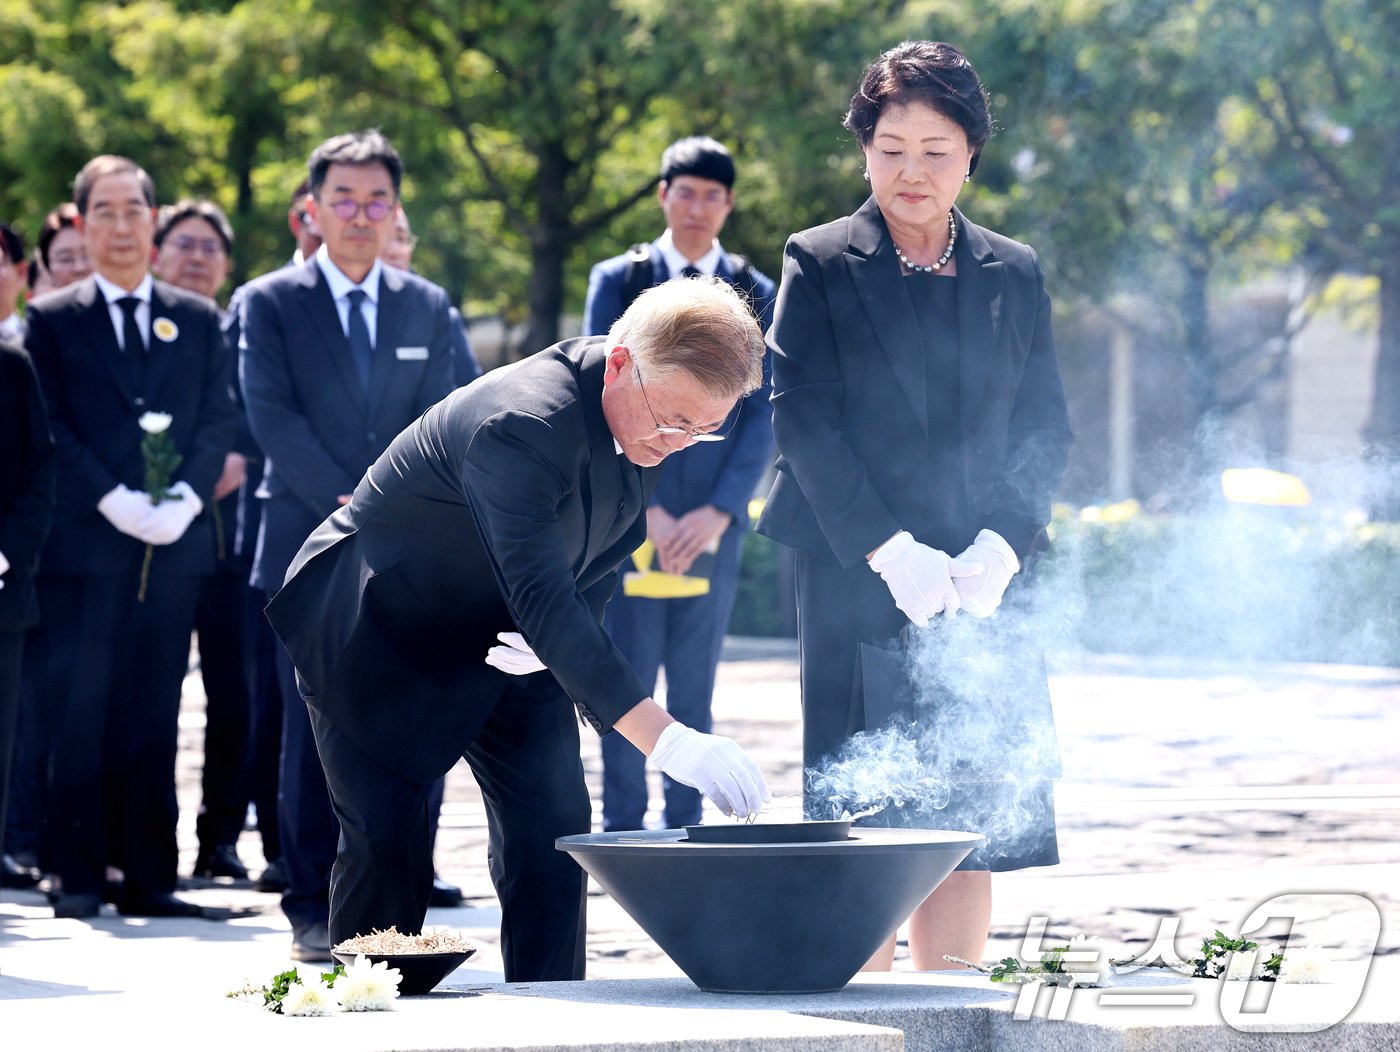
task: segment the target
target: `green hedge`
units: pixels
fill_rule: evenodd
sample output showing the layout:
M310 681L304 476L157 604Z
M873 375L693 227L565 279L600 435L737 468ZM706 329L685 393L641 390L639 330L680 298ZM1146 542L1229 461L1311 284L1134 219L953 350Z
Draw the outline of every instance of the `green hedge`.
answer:
M1047 649L1189 657L1349 663L1400 666L1400 525L1311 521L1290 510L1231 505L1214 514L1179 517L1148 516L1130 504L1108 509L1057 509L1051 528L1052 548L1033 568L1034 584L1007 604L1031 613ZM754 533L747 537L731 634L779 636L791 625L792 594L780 567L781 547Z

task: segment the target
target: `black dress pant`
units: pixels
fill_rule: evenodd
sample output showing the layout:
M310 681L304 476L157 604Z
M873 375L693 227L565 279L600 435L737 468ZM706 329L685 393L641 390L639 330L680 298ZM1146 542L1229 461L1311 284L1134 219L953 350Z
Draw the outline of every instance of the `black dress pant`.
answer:
M547 672L512 680L464 755L480 787L487 810L489 870L502 907L502 952L507 982L582 979L584 971L586 877L570 856L555 849L556 838L590 831L591 809L579 752L578 720L574 707ZM330 925L331 944L392 925L402 932L421 932L431 890L433 872L429 827L429 785L405 779L377 763L324 717L312 710L312 723L342 834L332 877Z
M250 685L250 637L248 568L238 559L202 580L196 610L195 631L206 698L206 724L203 749L202 800L195 827L202 852L220 845L235 845L244 825L250 791L249 778L253 724L252 691Z
M0 853L4 853L8 791L18 725L20 677L24 630L0 631Z
M44 856L69 894L99 894L108 862L124 870L126 895L139 896L174 891L177 877L175 761L181 688L187 669L199 577L152 572L144 602L138 602L139 563L128 572L106 576L40 577L39 586L49 655L57 671L44 725L49 789L45 800Z

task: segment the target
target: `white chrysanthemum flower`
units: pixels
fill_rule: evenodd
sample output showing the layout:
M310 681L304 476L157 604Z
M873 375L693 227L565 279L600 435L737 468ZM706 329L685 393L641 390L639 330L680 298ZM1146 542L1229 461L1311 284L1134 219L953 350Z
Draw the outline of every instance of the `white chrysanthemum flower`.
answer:
M322 1016L332 1014L341 1010L334 991L318 978L309 981L304 977L301 983L292 983L282 1002L282 1014L289 1016Z
M143 414L139 418L138 423L142 430L150 434L158 434L167 430L173 422L173 416L168 413L151 411Z
M392 1009L394 1000L399 996L398 986L401 980L400 970L389 968L387 962L371 963L364 954L357 954L355 960L335 982L334 991L342 1008L347 1011L371 1011Z
M1239 950L1231 952L1225 972L1225 980L1244 981L1258 979L1262 974L1264 965L1270 955L1263 947L1253 950Z
M1279 983L1310 984L1330 982L1329 975L1333 962L1331 956L1325 949L1315 946L1309 946L1297 949L1289 948L1284 954L1278 979Z

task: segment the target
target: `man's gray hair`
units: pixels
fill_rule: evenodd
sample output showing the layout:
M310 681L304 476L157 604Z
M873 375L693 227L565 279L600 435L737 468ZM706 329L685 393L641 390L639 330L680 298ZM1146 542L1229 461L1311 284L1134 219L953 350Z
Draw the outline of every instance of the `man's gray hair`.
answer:
M668 281L642 292L608 331L608 347L625 346L648 379L684 371L712 397L736 399L758 389L762 382L763 337L756 319L744 297L730 283L710 276Z

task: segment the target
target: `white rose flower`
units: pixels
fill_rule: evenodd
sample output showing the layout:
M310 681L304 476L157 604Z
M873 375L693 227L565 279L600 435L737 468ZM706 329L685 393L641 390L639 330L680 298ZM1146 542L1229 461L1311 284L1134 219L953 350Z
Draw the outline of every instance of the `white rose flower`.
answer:
M399 995L398 987L402 976L398 969L391 969L386 962L371 963L364 954L357 954L355 960L335 982L334 991L342 1008L347 1011L365 1011L388 1010L394 1008L394 1001Z
M282 1014L289 1016L323 1016L333 1014L340 1010L334 991L319 979L309 981L304 980L299 983L292 983L282 1002Z
M144 432L151 434L158 434L167 430L173 421L173 415L166 413L152 411L142 414L138 421L139 425Z
M1325 949L1315 946L1309 946L1299 949L1288 949L1283 958L1278 979L1279 983L1312 984L1329 982L1329 973L1333 962L1330 955Z

